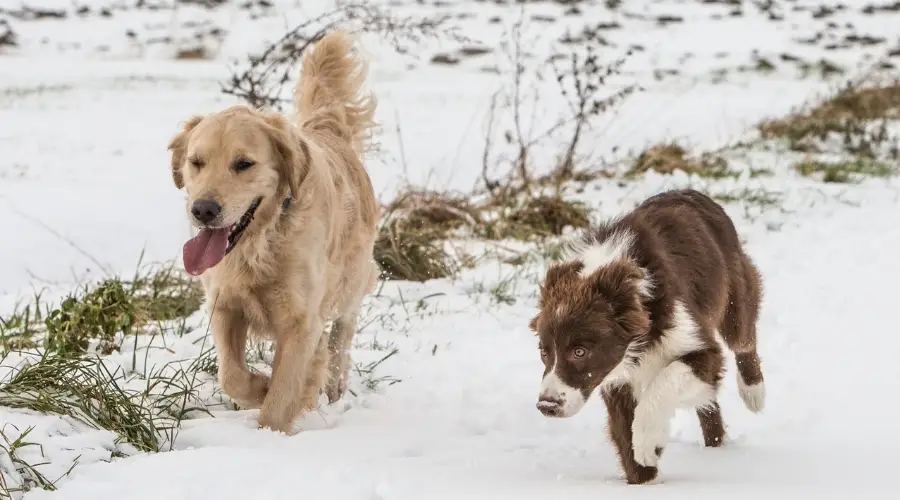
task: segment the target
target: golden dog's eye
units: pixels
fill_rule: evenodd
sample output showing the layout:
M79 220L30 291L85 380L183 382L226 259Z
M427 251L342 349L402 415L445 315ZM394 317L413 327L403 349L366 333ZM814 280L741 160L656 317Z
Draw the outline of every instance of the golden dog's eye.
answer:
M198 157L191 157L189 160L190 164L194 167L198 169L202 168L204 165L203 160Z
M240 159L235 161L233 165L233 169L237 172L241 172L246 170L250 168L256 164L252 161L244 159Z
M573 353L576 358L580 358L584 357L587 353L586 349L582 347L576 347L573 351Z

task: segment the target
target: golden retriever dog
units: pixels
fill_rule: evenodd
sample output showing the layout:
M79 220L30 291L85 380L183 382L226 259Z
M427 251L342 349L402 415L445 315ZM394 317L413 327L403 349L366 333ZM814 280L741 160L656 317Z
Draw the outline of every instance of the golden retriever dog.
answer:
M324 390L330 402L338 401L347 388L349 352L363 298L374 290L379 270L372 258L379 211L371 181L361 161L372 127L376 101L373 95L361 93L367 71L350 34L340 30L324 36L303 59L301 78L294 92L294 123L281 116L238 105L212 115L191 117L169 145L174 184L186 190L188 218L199 233L183 246L184 269L203 280L219 364L219 381L225 393L244 408L259 408L259 426L293 435L296 418L316 408L320 391ZM249 371L244 354L248 332L274 340L275 352L271 378ZM331 331L325 332L325 322L333 321Z

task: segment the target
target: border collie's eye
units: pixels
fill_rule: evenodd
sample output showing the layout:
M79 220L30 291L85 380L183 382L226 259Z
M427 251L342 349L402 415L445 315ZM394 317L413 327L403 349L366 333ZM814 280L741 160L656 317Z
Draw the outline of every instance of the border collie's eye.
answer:
M239 159L234 162L233 167L234 171L241 172L247 170L256 164L252 161L244 159Z
M582 347L576 347L573 351L573 353L576 358L580 358L584 357L587 353L586 349Z
M539 350L541 358L543 359L548 357L548 353L546 349L542 348L539 349Z

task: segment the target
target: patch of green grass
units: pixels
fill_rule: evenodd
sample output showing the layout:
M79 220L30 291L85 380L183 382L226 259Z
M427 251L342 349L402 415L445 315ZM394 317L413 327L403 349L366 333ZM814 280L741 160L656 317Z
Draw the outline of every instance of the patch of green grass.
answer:
M773 176L774 172L770 169L766 168L752 168L750 171L750 178L769 177Z
M376 391L381 385L390 386L402 381L398 378L390 376L376 376L375 371L377 367L398 353L398 349L392 347L385 356L375 361L363 365L358 363L354 363L354 368L359 376L362 378L362 382L368 391ZM349 392L354 396L358 396L351 389Z
M117 339L120 333L126 337L143 332L150 324L186 318L198 310L202 304L204 293L200 284L169 266L134 276L130 281L114 278L104 280L96 284L86 285L64 297L57 306L52 306L37 293L31 302L15 308L0 320L0 353L39 347L65 355L77 355L87 352L91 341L98 341L100 353L107 354L119 348Z
M158 405L144 397L142 393L125 389L126 376L123 370L94 357L72 357L54 353L47 353L36 361L24 365L7 382L0 384L0 405L12 408L22 408L46 414L66 415L98 429L105 429L115 432L121 440L142 451L159 451L160 439L166 430L172 430L171 425L162 426L160 418L153 411Z
M217 376L219 367L218 360L215 351L212 346L194 360L187 370L190 372L202 372L214 377Z
M550 241L539 245L538 251L539 257L546 261L555 261L563 258L567 249L567 245L563 242L559 241Z
M802 76L805 77L812 75L824 79L845 74L846 70L837 64L826 59L822 58L815 62L802 61L798 65Z
M38 347L39 336L43 331L44 319L50 312L49 306L44 302L40 293L36 293L31 301L24 304L19 303L5 317L0 315L0 355L13 351L29 350Z
M768 59L760 56L754 56L753 61L753 69L758 72L765 73L771 73L777 70L775 64Z
M711 197L716 200L723 203L739 203L760 208L776 208L781 206L782 199L781 194L762 189L754 189L746 188L744 189L725 192L711 193L706 193Z
M180 363L167 364L151 373L137 373L137 348L133 367L128 369L98 357L118 349L122 340L131 335L137 346L138 335L156 333L154 322L162 330L164 322L186 318L199 309L204 295L201 286L170 267L137 273L131 280L112 278L79 288L55 305L38 294L0 319L0 390L0 406L66 416L98 429L109 430L117 436L117 442L126 443L132 447L116 450L114 454L123 455L134 449L147 452L159 451L173 440L181 419L193 411L206 412L205 403L196 403L198 389L208 378L200 374L216 370L210 348L186 368L180 368ZM34 467L16 458L16 451L33 444L26 441L27 431L14 440L1 433L0 459L5 452L17 478L14 485L0 484L0 498L24 491L34 488L52 489L55 482L41 476ZM24 358L9 355L11 351L23 351ZM89 349L96 342L99 350ZM183 323L181 332L188 330Z
M498 304L513 305L516 303L516 289L519 282L522 272L526 267L522 265L517 267L515 271L504 276L491 288L490 293L494 302Z
M19 455L19 451L28 448L37 447L43 457L43 453L40 444L28 441L29 434L34 430L33 426L24 430L14 439L10 439L7 434L9 426L4 426L0 431L0 484L0 499L12 499L14 494L21 495L34 488L39 488L49 491L55 491L57 482L70 473L78 463L77 457L69 469L58 478L51 480L44 476L37 468L40 464L33 464L28 462ZM7 456L5 461L3 455Z
M831 162L809 160L800 162L793 166L794 170L804 176L821 176L822 181L828 183L854 183L866 177L886 178L898 175L898 167L887 163L864 158L857 158L851 160Z

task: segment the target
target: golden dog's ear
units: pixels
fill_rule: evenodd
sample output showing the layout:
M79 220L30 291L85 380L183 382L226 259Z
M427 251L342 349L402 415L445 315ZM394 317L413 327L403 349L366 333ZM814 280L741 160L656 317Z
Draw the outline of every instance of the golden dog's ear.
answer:
M278 163L277 167L283 181L287 182L292 197L296 197L298 191L308 171L311 158L308 146L291 131L291 125L281 115L273 114L266 117L266 122L272 127L267 131L278 158Z
M174 136L168 146L167 150L171 152L171 167L173 182L179 190L184 187L183 177L181 169L185 161L186 148L190 133L205 117L195 115L188 119L185 123L181 132Z

